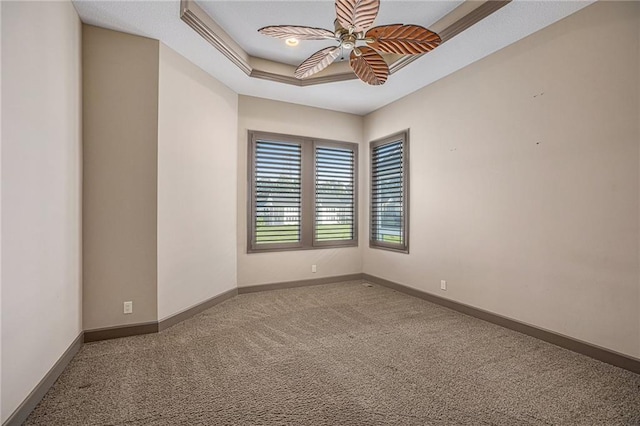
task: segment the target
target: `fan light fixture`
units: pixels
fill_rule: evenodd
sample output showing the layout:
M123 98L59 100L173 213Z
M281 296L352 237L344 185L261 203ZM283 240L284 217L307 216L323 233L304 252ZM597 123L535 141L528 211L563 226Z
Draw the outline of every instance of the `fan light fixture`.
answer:
M383 85L389 76L389 68L383 57L377 52L404 55L417 55L429 52L441 44L441 38L435 33L419 25L407 25L399 24L371 27L378 14L381 0L335 0L335 6L337 19L334 21L335 31L325 29L301 26L281 25L264 27L258 30L261 34L286 40L286 45L293 46L298 45L298 40L317 40L332 39L338 42L338 46L327 47L313 54L298 66L294 74L297 79L304 79L326 68L338 58L343 50L351 50L350 65L358 78L371 85ZM365 43L365 46L358 46L358 43Z

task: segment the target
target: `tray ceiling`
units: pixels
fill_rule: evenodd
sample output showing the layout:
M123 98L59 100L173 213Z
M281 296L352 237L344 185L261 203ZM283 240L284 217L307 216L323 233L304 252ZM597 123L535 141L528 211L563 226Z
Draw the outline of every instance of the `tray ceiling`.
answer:
M157 39L178 52L239 94L261 97L363 115L382 107L561 19L588 5L592 1L513 1L451 39L438 48L395 73L384 86L373 87L356 80L342 81L303 87L250 77L224 55L204 39L180 18L181 9L179 1L105 1L75 0L74 5L84 23ZM204 10L250 55L295 66L308 55L325 46L320 41L303 42L296 48L286 48L283 42L259 35L256 30L264 25L293 24L308 25L329 28L334 18L333 2L329 0L313 1L198 1L197 5ZM417 23L429 27L458 6L461 2L381 0L381 11L376 23Z

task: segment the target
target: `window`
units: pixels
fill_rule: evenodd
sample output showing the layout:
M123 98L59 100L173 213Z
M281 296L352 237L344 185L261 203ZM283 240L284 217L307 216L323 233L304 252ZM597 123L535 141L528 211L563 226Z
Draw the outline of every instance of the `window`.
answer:
M357 144L259 132L249 132L248 251L253 252L351 246L357 245Z
M387 249L408 252L409 170L408 153L408 138L409 134L408 130L370 143L371 164L370 221L370 247Z

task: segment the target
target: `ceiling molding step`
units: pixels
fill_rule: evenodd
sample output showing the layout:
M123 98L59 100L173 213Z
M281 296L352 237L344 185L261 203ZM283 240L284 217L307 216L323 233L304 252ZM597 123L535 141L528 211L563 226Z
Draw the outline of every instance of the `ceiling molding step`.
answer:
M485 2L470 12L446 27L438 33L443 43L459 34L511 2L513 0L490 0ZM400 59L389 66L390 74L398 71L424 55L425 54L406 56ZM450 13L450 15L455 13L457 9ZM441 21L447 19L446 15Z
M325 76L303 79L299 79L287 73L269 71L250 65L258 59L264 64L269 64L277 66L283 64L265 59L252 57L245 51L216 23L214 19L198 6L194 0L181 0L180 17L183 21L236 65L249 77L277 82L302 87L357 79L356 75L351 72L329 73ZM471 2L467 1L432 26L445 25L447 26L438 32L443 43L459 34L480 21L508 4L512 0L490 0L476 6ZM425 54L404 56L389 63L389 73L393 74L424 55ZM445 23L453 19L456 21L448 25ZM461 13L465 13L461 18L455 19ZM330 66L326 71L332 70Z
M443 43L459 34L473 25L497 11L511 2L511 0L489 0L484 3L469 13L444 29L439 34Z
M180 18L243 71L247 76L251 74L252 68L249 64L250 57L237 45L231 47L230 38L213 20L209 15L205 12L192 0L181 0L180 14ZM220 35L224 34L228 40L226 40Z
M249 77L272 81L281 83L286 84L298 86L302 86L302 81L294 77L284 75L276 73L264 71L256 69L252 69L251 74L250 72Z
M355 80L359 78L352 72L347 73L335 74L326 76L311 78L300 80L302 86L306 86L336 82L342 81Z
M272 81L301 87L329 83L333 82L353 80L357 79L357 76L351 72L347 73L336 74L319 77L304 79L302 80L297 78L276 73L259 70L254 68L249 75L250 77Z

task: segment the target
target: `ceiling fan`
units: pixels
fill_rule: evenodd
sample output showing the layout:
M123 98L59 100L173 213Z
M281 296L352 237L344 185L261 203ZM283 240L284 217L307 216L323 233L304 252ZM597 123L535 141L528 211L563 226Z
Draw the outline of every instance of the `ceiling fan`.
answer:
M406 55L415 55L429 52L441 43L441 38L435 33L419 25L407 25L399 24L371 27L379 11L380 0L334 0L337 18L334 22L335 31L303 26L281 25L263 27L257 31L265 35L282 39L314 40L333 39L339 42L339 46L333 46L322 49L310 56L297 67L294 74L296 78L304 79L324 69L336 60L344 50L350 50L350 65L358 78L371 85L383 85L389 76L389 67L379 52ZM367 44L359 47L358 42Z

